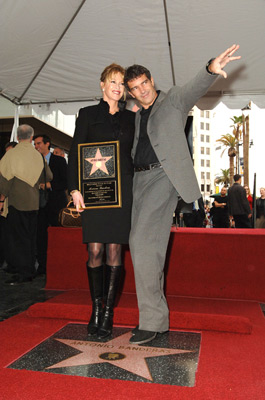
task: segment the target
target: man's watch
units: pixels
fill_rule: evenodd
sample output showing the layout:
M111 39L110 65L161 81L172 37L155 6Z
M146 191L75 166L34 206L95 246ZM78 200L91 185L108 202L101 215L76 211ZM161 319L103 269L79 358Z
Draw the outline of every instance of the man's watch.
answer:
M210 59L206 65L206 69L209 74L214 75L218 75L218 74L211 72L209 69L210 64L214 61L212 60L215 60L215 58L211 58L213 59Z

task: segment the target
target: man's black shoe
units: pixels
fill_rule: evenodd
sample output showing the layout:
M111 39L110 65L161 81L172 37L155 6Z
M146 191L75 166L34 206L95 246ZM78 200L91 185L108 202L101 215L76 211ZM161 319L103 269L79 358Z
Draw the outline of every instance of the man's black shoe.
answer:
M136 327L132 329L131 334L134 335L139 331L139 325L136 326Z
M132 329L131 334L134 335L139 331L139 325L136 326L136 327ZM159 334L163 334L167 332L168 332L168 330L166 331L162 331L156 332Z
M136 333L130 338L129 342L133 344L142 344L147 343L151 341L157 336L157 332L147 331L138 329Z

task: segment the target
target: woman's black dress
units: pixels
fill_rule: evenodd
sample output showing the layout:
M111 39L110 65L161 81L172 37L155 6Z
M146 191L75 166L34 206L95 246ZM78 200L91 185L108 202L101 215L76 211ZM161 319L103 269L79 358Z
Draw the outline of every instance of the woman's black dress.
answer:
M122 208L116 208L86 209L82 214L83 242L88 243L94 242L103 243L113 243L124 244L128 243L131 221L132 191L133 167L131 155L131 151L134 137L134 113L125 109L121 110L113 115L109 114L109 104L101 99L99 105L82 108L79 113L76 123L76 127L68 161L68 186L69 192L74 189L78 189L78 144L110 141L119 140L120 144L121 187L122 199Z

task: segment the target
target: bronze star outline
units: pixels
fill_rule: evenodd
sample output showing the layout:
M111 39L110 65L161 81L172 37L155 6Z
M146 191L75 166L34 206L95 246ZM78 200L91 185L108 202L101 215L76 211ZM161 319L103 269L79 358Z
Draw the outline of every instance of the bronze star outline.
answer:
M85 158L85 160L92 164L92 168L90 172L90 176L91 175L97 171L99 169L106 173L108 175L109 175L108 168L107 170L106 163L107 161L113 157L111 156L102 156L102 155L99 148L97 148L96 155L92 158Z
M171 349L167 348L151 347L127 344L131 336L131 332L128 332L113 339L107 342L98 342L63 339L54 339L80 351L80 354L70 357L65 360L48 367L45 369L48 369L86 365L105 363L107 362L118 367L151 381L153 381L153 379L146 362L145 358L193 352L191 350Z

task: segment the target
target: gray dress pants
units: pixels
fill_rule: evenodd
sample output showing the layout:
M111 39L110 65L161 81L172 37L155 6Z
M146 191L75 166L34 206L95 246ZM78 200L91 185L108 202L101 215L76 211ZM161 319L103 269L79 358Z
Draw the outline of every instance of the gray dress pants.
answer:
M157 332L169 330L169 313L166 299L164 293L164 265L174 211L176 207L178 199L178 193L161 167L151 170L136 172L134 177L133 188L132 225L129 241L134 270L139 313L139 329Z

